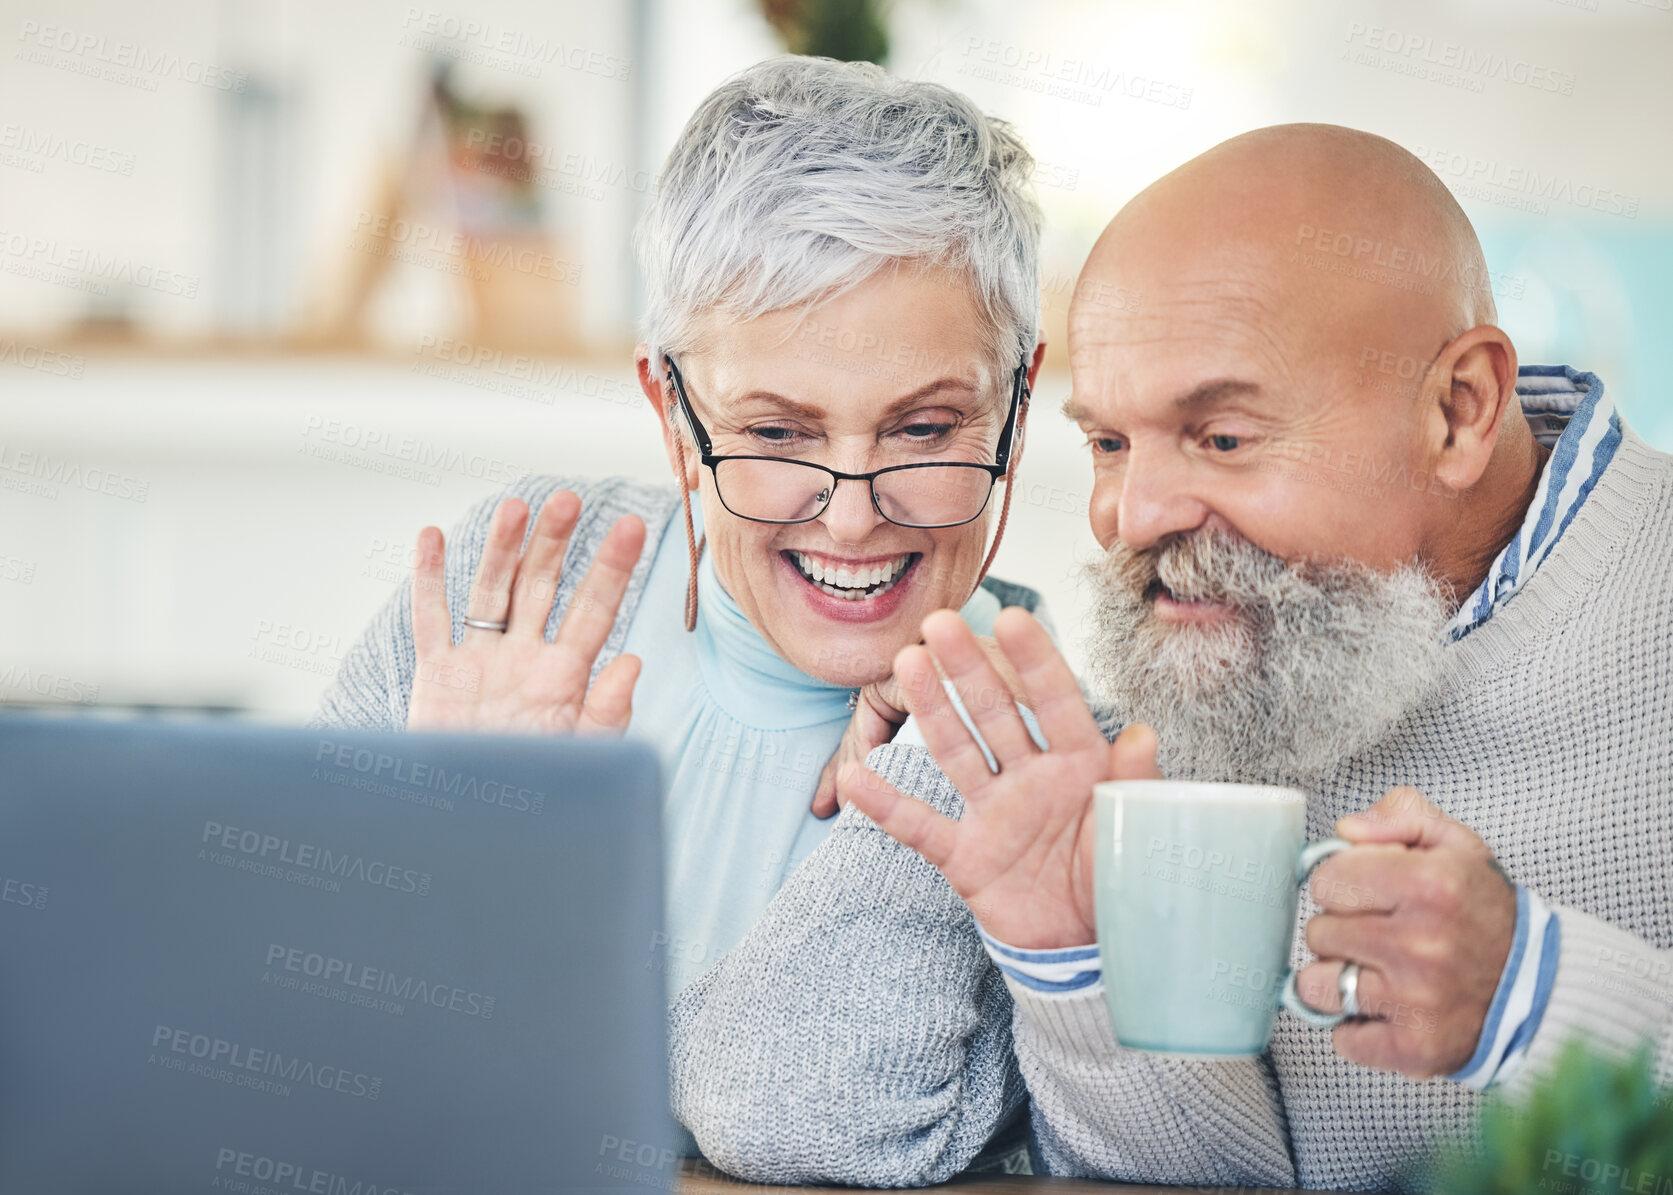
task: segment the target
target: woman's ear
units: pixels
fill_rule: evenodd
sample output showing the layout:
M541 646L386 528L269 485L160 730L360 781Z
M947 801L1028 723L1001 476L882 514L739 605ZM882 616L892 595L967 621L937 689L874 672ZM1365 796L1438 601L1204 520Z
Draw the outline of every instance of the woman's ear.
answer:
M640 343L635 350L636 371L641 389L656 415L670 469L676 479L688 492L698 489L699 463L696 447L690 443L680 416L672 385L660 356L652 363L647 343Z
M1027 372L1028 384L1031 390L1035 385L1046 355L1047 341L1042 331L1032 355Z
M1023 454L1026 436L1027 417L1031 406L1031 399L1022 404L1018 412L1007 476L1013 478ZM1031 396L1045 357L1047 343L1042 333L1033 352L1026 374L1028 388Z

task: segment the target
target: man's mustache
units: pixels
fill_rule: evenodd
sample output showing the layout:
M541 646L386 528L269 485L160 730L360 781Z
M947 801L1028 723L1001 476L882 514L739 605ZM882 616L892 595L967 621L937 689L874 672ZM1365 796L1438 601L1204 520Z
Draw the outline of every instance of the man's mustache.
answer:
M1163 590L1179 601L1220 601L1236 606L1257 606L1274 600L1273 587L1288 578L1292 584L1302 580L1302 570L1235 533L1217 528L1202 528L1173 535L1149 547L1134 550L1117 539L1095 565L1107 581L1136 604L1150 604Z

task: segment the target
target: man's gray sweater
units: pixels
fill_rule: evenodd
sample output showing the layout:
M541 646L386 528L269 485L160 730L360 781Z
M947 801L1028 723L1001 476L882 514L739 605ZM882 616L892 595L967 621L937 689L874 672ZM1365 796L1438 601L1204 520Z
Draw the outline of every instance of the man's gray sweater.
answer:
M1127 1050L1114 1043L1099 988L1049 996L1002 978L986 957L968 912L939 874L852 809L789 880L749 936L686 991L672 1013L675 1109L714 1163L753 1180L902 1186L937 1181L959 1170L1013 1110L1026 1080L1036 1165L1055 1173L1150 1182L1401 1189L1443 1135L1467 1133L1482 1096L1444 1078L1421 1083L1347 1062L1333 1052L1330 1035L1281 1015L1267 1054L1238 1061L1186 1061ZM1336 818L1367 807L1393 786L1410 783L1485 839L1508 874L1540 895L1561 921L1561 946L1550 1001L1513 1088L1535 1082L1563 1043L1577 1034L1609 1051L1654 1042L1663 1081L1673 1079L1673 462L1626 429L1614 459L1549 556L1503 609L1447 650L1444 686L1373 748L1342 764L1308 805L1309 836L1327 836ZM922 749L889 745L872 753L871 765L898 787L956 816L960 797Z

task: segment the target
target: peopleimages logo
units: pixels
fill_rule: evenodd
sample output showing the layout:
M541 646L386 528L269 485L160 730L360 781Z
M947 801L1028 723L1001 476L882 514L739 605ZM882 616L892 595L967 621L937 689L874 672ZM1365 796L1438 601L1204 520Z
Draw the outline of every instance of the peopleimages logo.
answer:
M0 230L0 254L37 273L49 273L54 269L69 271L97 284L117 283L188 299L196 299L201 283L200 277L117 254L107 254L83 244L68 244L49 237L12 230Z
M155 1026L152 1050L194 1059L208 1067L228 1068L228 1076L204 1072L204 1077L229 1078L237 1072L266 1076L289 1083L309 1085L343 1094L375 1101L380 1098L384 1080L380 1077L314 1061L162 1024Z
M433 361L414 361L412 371L526 399L547 406L554 405L559 391L610 402L624 406L637 406L646 400L631 379L578 369L574 365L506 351L462 340L425 334L418 341L416 353Z
M1421 294L1433 293L1434 284L1460 284L1469 290L1520 299L1525 294L1525 280L1518 276L1495 276L1477 261L1432 255L1422 248L1401 246L1353 232L1327 229L1304 223L1299 225L1294 244L1297 248L1291 259L1310 268L1321 268ZM1330 267L1328 258L1339 258L1342 268Z
M12 878L5 878L0 887L0 902L15 904L34 909L42 909L46 907L49 890L47 886Z
M530 789L507 782L481 778L427 763L412 761L364 748L322 740L316 750L316 762L328 761L336 767L470 801L538 815L543 812L546 796L543 791Z
M24 44L15 56L50 66L64 65L51 60L52 53L83 61L74 71L156 91L156 79L167 78L222 91L243 92L248 84L246 72L236 70L96 34L26 19L21 24L17 40Z
M77 488L93 493L144 503L149 496L149 481L66 458L56 457L33 449L21 448L0 441L0 471L38 480L47 484L42 488L51 491L43 496L56 497L54 486Z
M1554 1170L1566 1178L1578 1178L1583 1183L1561 1183L1553 1178L1542 1178L1539 1187L1563 1194L1573 1192L1577 1195L1601 1195L1602 1191L1620 1192L1624 1195L1673 1195L1673 1176L1637 1169L1631 1166L1555 1149L1547 1149L1541 1169L1549 1176Z
M0 150L16 151L34 161L56 160L68 164L126 176L132 174L135 163L134 155L98 144L70 138L48 131L8 122L0 125Z
M650 195L656 188L656 175L642 169L630 170L618 162L572 151L563 151L551 144L475 127L466 133L465 147L485 156L475 167L479 172L498 173L488 168L490 162L497 159L508 164L521 163L523 168L510 167L510 175L522 182L539 174L563 177L602 195L601 185Z
M1441 72L1474 85L1471 90L1480 91L1482 81L1492 80L1568 96L1573 95L1576 79L1573 73L1523 59L1517 59L1495 49L1482 49L1450 41L1437 41L1428 35L1354 22L1349 27L1345 40L1374 52L1390 55L1389 62L1403 62L1420 69L1409 72L1421 77L1429 77L1428 72Z
M98 685L14 664L0 672L0 691L21 691L37 696L59 701L88 705L97 703L98 697Z
M298 842L256 830L225 825L215 821L205 821L200 839L202 843L252 863L276 867L281 864L301 872L312 872L338 879L354 880L400 892L425 896L430 894L431 874L350 853L340 853L316 844ZM210 856L208 850L199 850L200 859Z
M83 358L8 339L0 344L0 364L12 363L24 368L37 370L45 374L79 379L83 376L85 365Z
M1576 181L1567 175L1534 167L1515 165L1461 151L1420 145L1413 145L1411 151L1452 187L1462 189L1465 197L1492 199L1490 192L1497 191L1527 202L1519 205L1540 214L1548 210L1550 203L1567 204L1577 208L1634 219L1639 211L1640 197L1591 180Z
M404 42L434 52L443 52L442 43L450 41L485 52L506 56L507 60L525 59L528 65L553 65L574 71L625 82L631 78L632 63L623 57L556 40L548 35L495 26L488 22L431 9L407 7L402 22ZM539 69L521 71L539 78ZM489 59L486 65L505 65L500 61Z
M427 440L392 433L374 427L308 414L302 430L300 453L383 472L410 473L428 484L440 484L439 470L486 482L508 484L532 470L524 465L440 445Z
M485 1020L493 1018L495 997L444 983L437 983L411 975L406 976L384 969L272 942L266 950L266 966L326 983L372 992L398 1000L424 1004Z
M402 1188L349 1178L341 1174L228 1147L222 1147L217 1150L215 1187L235 1194L262 1189L318 1195L411 1195ZM257 1188L248 1179L262 1186Z
M360 241L364 245L390 244L418 253L440 254L465 263L477 263L573 285L580 281L580 266L550 253L490 237L483 237L442 226L362 210L358 215L353 232L355 238L375 238ZM487 278L484 273L474 277Z

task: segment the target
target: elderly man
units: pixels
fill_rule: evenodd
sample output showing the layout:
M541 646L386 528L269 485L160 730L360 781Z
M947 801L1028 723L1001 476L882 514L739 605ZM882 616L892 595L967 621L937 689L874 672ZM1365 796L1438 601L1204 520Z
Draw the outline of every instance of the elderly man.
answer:
M1486 1087L1531 1083L1571 1037L1617 1052L1651 1041L1668 1078L1673 1059L1673 463L1626 428L1594 375L1517 364L1473 230L1445 188L1418 160L1382 138L1330 126L1286 126L1239 136L1166 176L1123 208L1091 254L1070 316L1071 416L1086 433L1095 475L1091 525L1106 554L1089 571L1098 597L1091 686L1108 712L1096 720L1044 631L1020 610L994 626L1050 748L1039 749L976 642L951 614L935 614L896 667L924 747L896 742L841 778L852 807L744 944L706 976L706 1001L676 1033L676 1099L711 1116L710 1156L753 1177L905 1184L955 1171L1028 1095L1036 1169L1133 1180L1361 1188L1403 1186L1438 1140L1467 1129ZM1091 788L1099 780L1167 775L1293 784L1309 792L1308 829L1355 843L1315 872L1300 994L1328 1011L1351 964L1361 1016L1326 1034L1281 1016L1266 1055L1227 1062L1157 1056L1116 1046L1102 1002L1091 902ZM879 826L937 866L945 881L879 832ZM936 665L970 712L954 713ZM961 895L982 936L952 909Z

